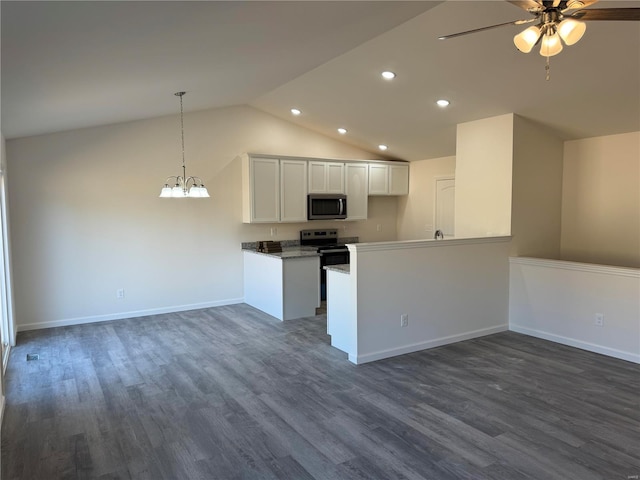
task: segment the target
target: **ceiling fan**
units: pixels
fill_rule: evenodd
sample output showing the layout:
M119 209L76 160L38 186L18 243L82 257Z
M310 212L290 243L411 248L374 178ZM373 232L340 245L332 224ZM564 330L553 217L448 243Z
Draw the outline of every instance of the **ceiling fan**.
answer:
M547 79L548 81L549 58L561 52L563 48L563 42L567 45L573 45L581 39L586 29L585 21L599 20L612 21L640 21L640 8L612 8L590 9L584 9L594 4L599 0L506 0L510 3L522 8L534 16L533 18L503 23L443 36L437 38L444 40L491 29L508 25L522 25L536 22L536 24L527 28L514 37L514 44L522 53L528 53L540 42L540 55L547 57Z

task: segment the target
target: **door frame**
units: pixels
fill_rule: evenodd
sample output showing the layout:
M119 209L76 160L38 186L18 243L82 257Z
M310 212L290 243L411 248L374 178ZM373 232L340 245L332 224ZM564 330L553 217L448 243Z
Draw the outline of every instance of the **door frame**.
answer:
M438 181L443 180L455 180L455 174L447 174L445 175L434 175L433 180L433 208L432 219L433 229L432 231L434 235L437 230L436 220L437 218L437 185ZM455 231L454 234L455 237Z

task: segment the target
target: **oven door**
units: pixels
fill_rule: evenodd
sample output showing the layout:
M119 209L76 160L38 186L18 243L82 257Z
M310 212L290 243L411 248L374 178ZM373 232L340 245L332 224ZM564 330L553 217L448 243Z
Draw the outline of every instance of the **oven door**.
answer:
M327 271L322 267L332 265L349 264L349 251L346 249L341 249L339 250L333 250L322 251L320 254L321 282L321 301L326 301L326 283Z

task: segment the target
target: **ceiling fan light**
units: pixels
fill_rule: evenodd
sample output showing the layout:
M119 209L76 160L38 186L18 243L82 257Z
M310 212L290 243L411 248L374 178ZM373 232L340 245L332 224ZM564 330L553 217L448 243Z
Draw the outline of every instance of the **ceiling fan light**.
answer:
M529 53L533 48L537 42L540 37L541 33L541 29L537 26L532 26L522 31L519 35L514 36L514 44L518 50L524 53Z
M563 49L562 43L560 37L557 32L550 35L548 34L544 34L541 44L540 55L547 57L555 56L560 53Z
M558 24L558 32L560 36L567 46L573 45L579 41L585 33L586 29L586 25L584 22L576 20L571 18L567 18Z

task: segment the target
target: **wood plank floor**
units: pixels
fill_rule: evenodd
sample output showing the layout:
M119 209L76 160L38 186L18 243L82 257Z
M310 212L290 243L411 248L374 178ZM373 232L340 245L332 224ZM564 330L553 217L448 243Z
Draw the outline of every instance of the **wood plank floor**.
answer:
M21 333L11 355L6 384L7 401L2 430L2 479L14 479L264 479L509 479L628 479L640 476L640 366L509 332L359 366L350 365L345 355L329 346L324 315L282 323L244 304L182 313ZM39 360L25 361L28 353L39 353Z

